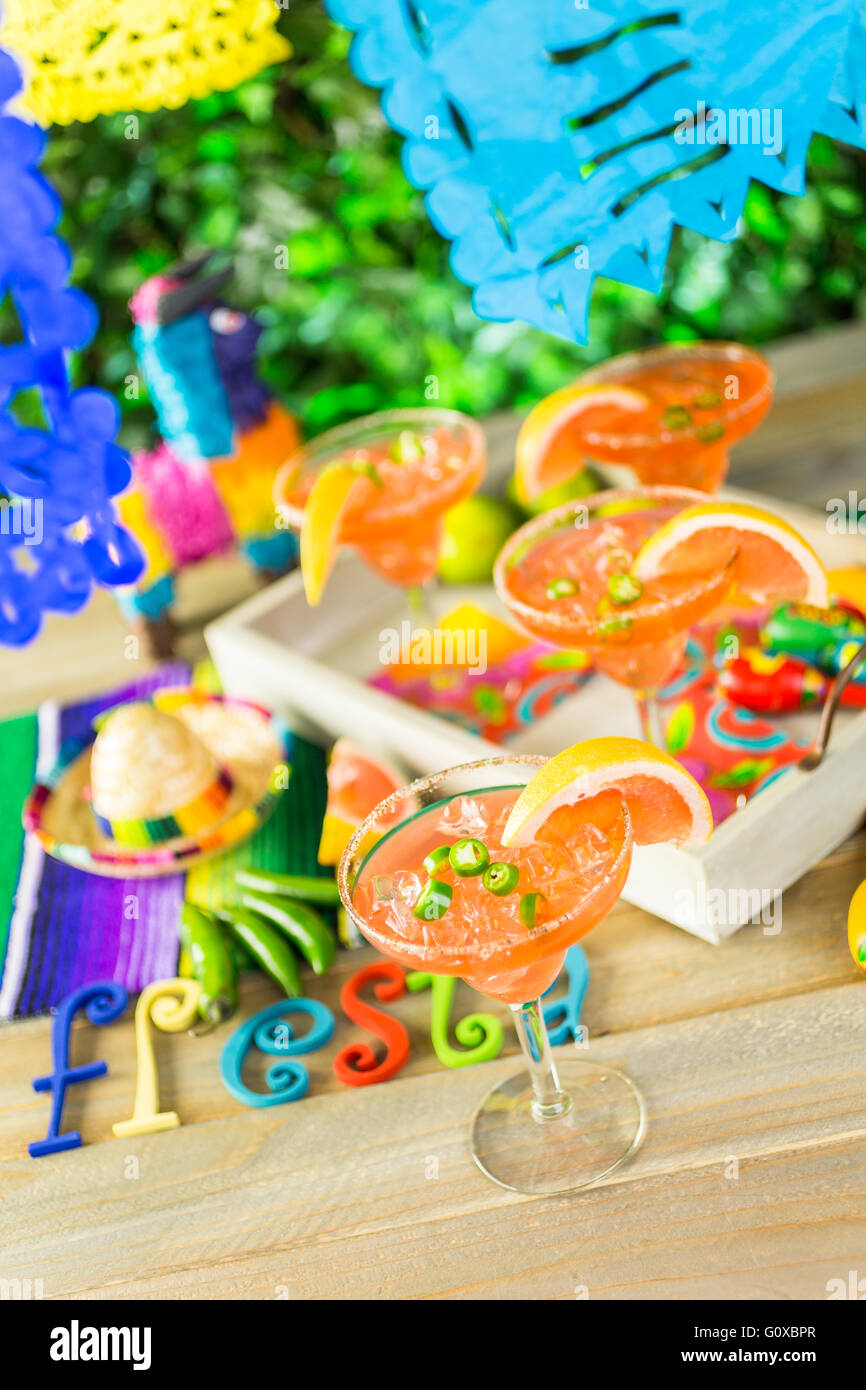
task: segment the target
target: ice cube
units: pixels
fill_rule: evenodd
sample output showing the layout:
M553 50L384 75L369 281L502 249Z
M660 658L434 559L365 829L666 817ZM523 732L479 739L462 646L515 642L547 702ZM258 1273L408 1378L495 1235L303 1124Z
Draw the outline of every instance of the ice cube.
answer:
M436 828L444 833L452 833L462 837L480 838L488 830L488 822L483 808L479 802L468 796L461 796L453 799L442 811Z

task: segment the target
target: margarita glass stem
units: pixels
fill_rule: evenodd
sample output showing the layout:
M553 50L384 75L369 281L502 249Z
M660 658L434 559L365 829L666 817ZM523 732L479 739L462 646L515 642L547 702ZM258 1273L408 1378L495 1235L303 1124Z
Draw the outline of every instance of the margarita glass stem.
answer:
M406 591L407 600L411 621L424 629L431 630L435 627L434 619L430 604L430 584L410 586Z
M433 578L425 584L414 584L406 590L406 601L409 606L409 616L413 627L421 628L425 631L432 632L436 631L436 615L431 601L436 591L436 582Z
M663 718L657 692L653 690L645 690L637 693L638 711L645 739L659 749L666 750L666 743Z
M572 1101L568 1094L561 1089L539 1000L535 999L523 1004L510 1006L521 1046L528 1068L534 1095L531 1105L532 1115L540 1124L558 1119L567 1114L572 1109Z

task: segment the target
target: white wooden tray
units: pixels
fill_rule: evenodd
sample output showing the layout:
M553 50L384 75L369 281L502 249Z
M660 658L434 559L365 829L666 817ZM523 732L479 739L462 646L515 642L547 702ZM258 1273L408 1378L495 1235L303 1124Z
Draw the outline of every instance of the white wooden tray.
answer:
M345 733L401 759L413 772L426 773L505 750L365 684L377 665L381 629L397 628L408 615L404 597L373 574L349 551L341 556L315 613L306 605L299 573L288 575L207 627L205 636L227 693L254 698L284 714L300 733L328 742ZM866 714L839 714L828 753L816 771L792 770L723 822L705 847L687 852L664 846L636 850L624 898L714 943L749 921L761 921L767 933L782 930L778 901L781 892L855 830L866 813ZM640 733L630 693L596 674L585 687L508 743L509 750L552 754L581 739L605 733ZM816 513L744 492L727 489L724 495L767 507L795 525L829 565L866 564L866 536L829 534ZM491 587L461 589L450 586L437 595L440 611L469 597L487 609L502 611ZM797 733L816 729L816 716L796 716Z

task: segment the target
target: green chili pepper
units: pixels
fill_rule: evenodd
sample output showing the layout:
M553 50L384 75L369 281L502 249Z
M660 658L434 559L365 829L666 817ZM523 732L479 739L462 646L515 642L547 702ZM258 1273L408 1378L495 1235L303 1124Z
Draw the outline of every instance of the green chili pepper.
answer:
M618 573L610 575L608 582L608 588L611 599L618 605L626 605L636 602L642 595L644 587L640 580L629 574Z
M256 962L246 949L240 940L232 936L229 943L236 969L239 976L256 968ZM222 923L226 925L221 913L215 914Z
M465 838L456 842L451 848L449 855L449 861L452 868L459 877L471 877L483 873L489 863L489 854L485 845L479 839Z
M725 432L724 424L720 422L712 422L699 426L696 431L696 437L703 443L712 443L724 436Z
M431 877L435 874L435 871L443 865L449 858L451 851L451 846L447 845L441 845L429 853L423 860L423 866Z
M563 577L554 580L549 583L546 588L546 596L553 600L557 600L561 598L572 596L578 593L579 589L578 583L572 579L567 577Z
M329 471L333 468L349 468L360 476L365 476L379 489L384 488L384 482L375 465L371 460L354 458L347 456L340 456L331 463L327 465L325 471Z
M413 462L423 457L426 452L422 436L411 430L403 430L392 443L389 450L389 456L394 462L405 463Z
M181 945L190 958L193 977L201 987L198 1011L203 1020L211 1024L221 1023L232 1016L237 1006L237 972L227 937L216 918L185 901L182 906L180 935Z
M304 903L270 893L258 893L244 891L241 900L243 905L271 921L291 942L306 960L316 974L323 974L329 969L336 955L336 942L334 934L318 912Z
M598 627L599 636L605 641L624 642L629 639L634 624L632 617L625 615L610 615L601 616Z
M684 406L680 404L675 404L667 407L662 413L662 422L668 429L680 429L685 428L692 423L692 416L690 411Z
M277 928L257 914L242 907L232 907L231 912L220 912L220 920L225 923L233 938L284 991L288 997L300 997L303 993L303 985L298 961L293 948Z
M235 876L237 883L246 889L252 890L326 907L338 907L341 900L336 882L333 878L295 875L275 872L264 869L249 869L237 872Z
M498 896L504 896L509 894L516 888L519 878L519 869L511 863L498 861L489 865L482 879L482 884L485 889Z
M430 878L422 890L413 908L413 915L418 919L427 921L440 920L445 914L452 900L453 892L451 886L446 883Z
M535 927L539 904L543 899L543 895L536 892L521 894L518 908L520 919L524 926L528 929Z
M353 470L357 473L366 477L379 489L384 489L384 481L375 465L370 461L355 461L352 465Z

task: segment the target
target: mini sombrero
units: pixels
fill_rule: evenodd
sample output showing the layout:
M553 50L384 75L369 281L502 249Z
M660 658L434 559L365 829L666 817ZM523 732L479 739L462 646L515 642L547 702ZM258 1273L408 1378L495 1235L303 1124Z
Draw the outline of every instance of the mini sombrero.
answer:
M50 776L35 784L24 807L23 822L53 857L90 872L115 877L157 876L178 871L242 842L264 822L288 783L292 738L282 721L250 702L185 687L160 689L150 699L117 706L100 716L89 741L72 740L64 744Z

